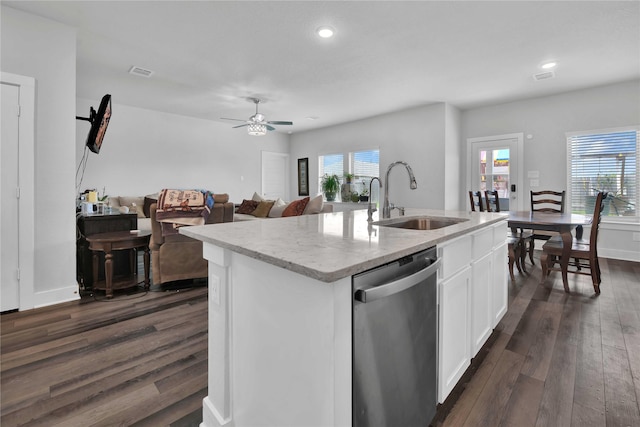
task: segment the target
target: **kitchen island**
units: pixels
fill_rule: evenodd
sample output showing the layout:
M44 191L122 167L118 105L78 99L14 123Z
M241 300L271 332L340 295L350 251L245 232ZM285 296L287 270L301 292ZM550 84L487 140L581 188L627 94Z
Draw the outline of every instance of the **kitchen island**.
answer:
M439 320L439 360L447 360L438 366L438 399L442 401L467 367L478 342L482 342L506 310L506 215L498 213L476 213L415 209L406 209L406 218L421 215L464 219L457 224L434 230L411 230L367 223L366 210L181 228L179 232L204 242L203 255L209 262L209 365L208 394L203 403L203 426L308 425L352 425L352 276L434 246L443 262L438 275L440 309ZM474 265L481 266L484 272L476 284L471 279ZM476 330L477 305L482 310L485 327Z

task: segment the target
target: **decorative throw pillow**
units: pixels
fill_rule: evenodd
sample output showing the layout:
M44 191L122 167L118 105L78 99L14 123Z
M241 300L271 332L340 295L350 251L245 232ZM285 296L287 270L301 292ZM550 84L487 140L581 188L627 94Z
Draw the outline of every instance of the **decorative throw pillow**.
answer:
M278 218L282 217L282 214L284 210L288 207L288 203L284 202L282 199L278 198L275 202L268 215L269 218Z
M323 208L323 195L321 194L309 200L303 213L304 215L311 214L317 214L321 212Z
M252 200L260 202L266 200L261 195L256 192L255 191L252 197Z
M266 218L275 202L275 201L264 200L264 201L259 202L258 206L256 208L251 214L252 215L259 218Z
M306 206L310 199L310 197L307 197L291 202L283 212L281 217L296 216L301 216L304 211Z
M242 203L238 209L236 213L241 214L251 214L257 207L259 203L258 201L244 199Z

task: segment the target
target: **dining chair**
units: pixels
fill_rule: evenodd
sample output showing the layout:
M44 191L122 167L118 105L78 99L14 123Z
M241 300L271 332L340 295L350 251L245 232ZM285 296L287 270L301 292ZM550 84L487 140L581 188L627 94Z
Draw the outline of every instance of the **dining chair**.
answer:
M477 207L480 212L484 212L483 199L482 195L480 191L475 192L471 191L469 191L469 197L471 209L471 211L475 212Z
M520 250L520 262L526 273L524 261L528 252L531 264L535 265L533 256L534 246L533 233L530 231L521 231L514 234L510 229L508 232L508 238L514 237L520 240L521 247ZM485 191L485 200L488 212L500 212L499 192L494 190Z
M530 191L531 211L536 212L564 213L565 191L559 192L547 190L542 191Z
M573 238L570 256L573 261L568 264L575 269L567 269L567 273L587 275L591 276L592 281L596 295L600 293L601 273L598 259L597 248L597 242L599 227L604 206L604 201L607 196L607 192L599 192L596 198L593 215L589 240ZM543 246L543 252L540 258L542 269L542 280L546 279L551 271L562 271L561 267L555 266L559 263L563 248L563 242L559 235L548 240ZM583 268L590 271L582 271Z
M549 190L544 190L542 191L530 191L531 209L532 212L554 213L564 213L565 191L558 192ZM559 234L554 231L537 230L533 232L533 243L536 240L542 240L546 241Z

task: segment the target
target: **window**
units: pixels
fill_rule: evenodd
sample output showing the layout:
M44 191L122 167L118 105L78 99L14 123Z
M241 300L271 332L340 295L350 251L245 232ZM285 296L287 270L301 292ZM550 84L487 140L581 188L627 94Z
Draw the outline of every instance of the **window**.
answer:
M567 135L567 143L569 203L572 213L584 213L589 214L593 212L595 197L598 191L606 191L610 194L606 198L603 216L638 216L639 192L638 158L639 145L637 128L622 129L572 133Z
M322 177L326 174L330 175L335 174L340 178L341 184L345 182L344 175L346 172L353 174L353 188L350 190L361 194L365 188L368 190L370 180L374 177L379 176L379 149L374 149L338 154L319 155L319 178L318 176L319 190L321 186ZM344 159L348 159L346 165Z

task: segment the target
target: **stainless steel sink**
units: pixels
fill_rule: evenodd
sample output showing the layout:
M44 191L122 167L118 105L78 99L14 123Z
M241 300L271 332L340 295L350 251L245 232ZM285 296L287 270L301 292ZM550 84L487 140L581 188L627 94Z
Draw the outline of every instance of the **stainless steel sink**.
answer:
M417 230L434 230L464 222L469 219L457 218L435 217L423 216L421 217L414 217L403 219L384 220L375 222L371 224L381 226Z

